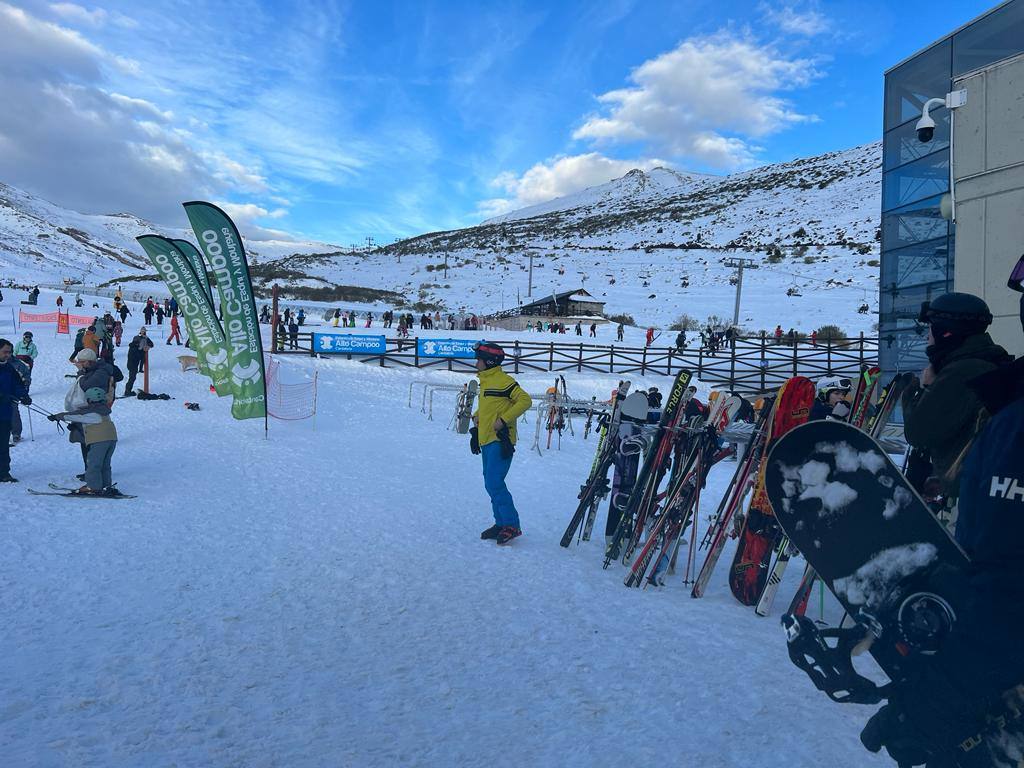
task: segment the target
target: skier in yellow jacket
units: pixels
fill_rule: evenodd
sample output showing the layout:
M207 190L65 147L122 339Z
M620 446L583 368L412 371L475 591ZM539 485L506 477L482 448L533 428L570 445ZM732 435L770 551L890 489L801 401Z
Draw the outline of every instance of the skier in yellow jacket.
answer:
M504 481L510 468L515 448L517 419L531 407L533 399L501 367L505 351L495 343L483 341L474 345L479 382L478 408L473 417L475 426L471 430L471 451L482 456L485 489L490 497L495 524L481 533L481 539L494 539L499 544L506 544L521 534L520 520L511 494Z

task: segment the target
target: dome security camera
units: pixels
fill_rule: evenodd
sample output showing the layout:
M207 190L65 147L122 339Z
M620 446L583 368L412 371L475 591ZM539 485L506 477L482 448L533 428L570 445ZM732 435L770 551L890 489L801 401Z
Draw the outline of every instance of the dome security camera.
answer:
M935 122L927 113L925 113L916 125L917 138L922 143L928 143L934 138Z

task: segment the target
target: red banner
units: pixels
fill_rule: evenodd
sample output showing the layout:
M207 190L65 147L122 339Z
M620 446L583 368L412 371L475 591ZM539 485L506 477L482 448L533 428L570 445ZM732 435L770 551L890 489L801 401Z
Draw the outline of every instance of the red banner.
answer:
M23 310L19 310L19 323L62 323L61 317L65 318L64 322L74 326L85 326L93 323L94 317L89 316L71 315L67 313L54 312L48 313L28 313Z
M69 334L69 313L62 313L58 311L58 317L56 330L58 334Z

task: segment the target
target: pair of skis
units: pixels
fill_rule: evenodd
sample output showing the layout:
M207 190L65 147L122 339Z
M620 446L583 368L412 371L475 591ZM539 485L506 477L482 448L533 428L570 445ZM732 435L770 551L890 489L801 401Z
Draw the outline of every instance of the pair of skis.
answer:
M560 546L567 548L584 522L581 534L581 540L589 540L599 504L610 490L607 479L607 473L615 454L618 426L621 419L621 406L628 393L630 382L620 381L615 393L611 411L603 425L594 459L588 476L579 493L579 503L560 541Z
M138 498L134 495L122 494L110 495L99 493L91 494L81 493L76 489L59 486L53 483L49 483L48 486L52 491L41 491L28 488L28 494L40 496L55 496L85 498L104 499L131 499Z

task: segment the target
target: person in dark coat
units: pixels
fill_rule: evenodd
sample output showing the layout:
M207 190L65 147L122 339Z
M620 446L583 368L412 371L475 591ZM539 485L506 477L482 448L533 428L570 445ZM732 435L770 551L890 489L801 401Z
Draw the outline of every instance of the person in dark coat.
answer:
M122 303L118 311L120 315L122 323L126 322L127 317L131 315L131 312L128 307L126 303Z
M955 463L973 435L983 405L967 384L971 380L1010 362L1011 358L1003 348L995 343L986 331L992 320L991 311L982 299L966 293L948 293L922 305L919 321L929 326L927 353L929 363L919 379L915 378L903 395L904 430L908 443L916 449L927 451L931 459L933 475L937 478L949 506L954 504L959 482Z
M146 352L154 346L153 342L148 338L146 328L142 327L129 345L127 358L128 374L124 395L129 396L135 394L133 388L138 374L142 372L146 357Z
M1004 717L1009 721L1000 737L971 742L970 765L1003 765L1009 762L988 752L990 740L1000 749L1019 749L1022 728L1012 713L1020 707L1024 668L1019 642L1024 632L1024 549L1019 545L1024 533L1024 374L1024 358L968 378L961 393L972 409L976 404L989 419L976 432L972 429L959 476L956 539L971 560L966 573L949 574L947 589L957 596L956 620L934 654L920 656L904 679L893 681L888 702L872 718L861 737L869 748L884 748L903 763L941 767L959 765L960 744ZM1024 256L1009 280L1011 288L1022 290ZM945 368L941 365L928 389L933 391ZM933 336L943 334L943 322L933 323ZM1024 294L1019 311L1024 332ZM985 320L981 311L974 330ZM949 310L944 301L936 312Z
M156 317L158 325L162 325L162 322L165 315L163 305L158 304L156 308Z
M20 403L30 405L32 401L28 393L28 383L23 378L22 372L12 362L13 344L6 339L0 339L0 482L18 482L10 473L10 462L9 443L11 431L13 409Z
M152 324L155 308L152 297L148 297L143 310L145 324L148 325Z

